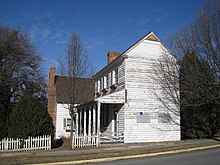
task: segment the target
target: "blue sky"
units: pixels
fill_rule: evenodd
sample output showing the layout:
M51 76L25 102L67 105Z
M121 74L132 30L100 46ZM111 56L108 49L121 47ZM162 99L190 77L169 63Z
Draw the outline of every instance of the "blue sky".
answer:
M80 32L82 40L87 52L91 59L96 71L98 71L107 64L107 51L115 51L122 52L125 50L138 40L149 32L152 31L166 44L168 35L173 32L178 31L181 27L189 22L201 8L204 2L203 0L0 0L0 24L21 29L21 31L29 35L31 40L36 47L38 51L44 58L43 69L45 74L48 75L50 65L56 66L57 62L56 61L58 56L64 54L67 41L72 31L76 31Z

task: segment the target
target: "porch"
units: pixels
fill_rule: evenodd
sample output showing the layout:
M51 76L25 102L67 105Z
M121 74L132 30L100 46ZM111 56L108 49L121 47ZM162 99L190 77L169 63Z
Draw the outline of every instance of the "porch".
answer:
M74 122L75 130L73 138L73 148L92 146L97 146L101 143L123 142L124 133L123 135L124 127L124 121L123 116L124 110L123 105L125 104L113 103L102 103L95 101L93 101L88 103L81 105L77 107L77 113L75 117Z

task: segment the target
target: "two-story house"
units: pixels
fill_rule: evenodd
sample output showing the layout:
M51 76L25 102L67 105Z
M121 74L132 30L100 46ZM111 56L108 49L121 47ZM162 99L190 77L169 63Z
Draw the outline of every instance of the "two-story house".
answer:
M180 140L180 117L174 113L167 111L165 107L161 106L161 103L155 95L150 91L157 88L157 85L152 77L154 64L162 57L165 47L152 31L150 32L122 53L112 52L108 52L108 65L94 75L95 87L94 99L84 104L80 104L78 107L78 111L75 122L77 136L85 136L85 135L101 137L101 141L114 140L123 141L124 143L147 142L173 141Z

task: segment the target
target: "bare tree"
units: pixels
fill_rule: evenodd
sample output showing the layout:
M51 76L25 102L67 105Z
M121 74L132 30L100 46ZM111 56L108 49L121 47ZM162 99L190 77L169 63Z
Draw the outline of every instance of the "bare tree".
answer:
M151 91L156 97L160 102L166 111L170 112L179 118L180 114L180 104L179 83L179 75L178 70L179 72L178 66L178 62L176 58L170 53L168 49L164 48L163 50L163 54L159 60L158 61L153 67L153 71L152 78L155 82L156 86L155 85L155 89L151 90ZM181 124L174 118L170 120L175 124L179 124L177 125Z
M161 91L160 93L154 92L157 97L167 110L175 113L175 108L177 111L181 108L186 107L191 107L188 109L201 109L201 107L208 107L216 110L209 114L216 116L213 120L217 121L219 117L219 112L217 110L220 105L220 20L220 1L214 0L207 0L202 10L197 15L194 20L182 29L181 31L171 35L169 45L171 51L175 58L170 56L165 49L163 55L163 56L155 66L155 80L160 87ZM187 55L188 57L189 63L181 63ZM188 69L184 72L180 69L184 67ZM180 116L180 112L175 114Z
M64 56L58 58L58 70L59 74L65 78L64 82L60 82L65 84L66 85L61 85L60 93L62 93L62 96L64 100L63 102L63 106L67 109L68 109L71 117L71 139L73 139L73 127L74 119L76 115L76 105L79 104L79 96L81 101L85 100L85 102L88 96L87 92L84 90L88 90L87 89L79 87L80 85L81 87L82 78L89 78L94 74L94 70L87 54L84 48L81 40L80 35L78 32L73 32L67 44L67 48Z
M202 9L197 15L194 21L193 20L190 24L183 28L183 30L175 34L170 37L170 44L172 52L177 55L180 62L184 55L189 53L193 53L197 55L201 61L207 61L215 78L216 87L218 88L219 94L210 96L216 103L220 104L219 96L220 94L220 37L220 1L214 0L208 0ZM204 72L204 69L203 72L200 72L201 76L206 75L209 77L210 72Z

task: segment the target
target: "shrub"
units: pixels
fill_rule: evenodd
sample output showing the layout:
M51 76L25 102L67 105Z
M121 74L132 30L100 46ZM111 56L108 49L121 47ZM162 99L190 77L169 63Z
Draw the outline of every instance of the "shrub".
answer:
M24 97L26 98L22 98L19 102L18 101L12 109L12 111L9 118L9 121L8 136L14 138L27 138L28 136L32 136L34 137L42 135L52 135L54 134L54 130L52 120L48 113L47 114L47 109L45 105L36 98L32 97Z

